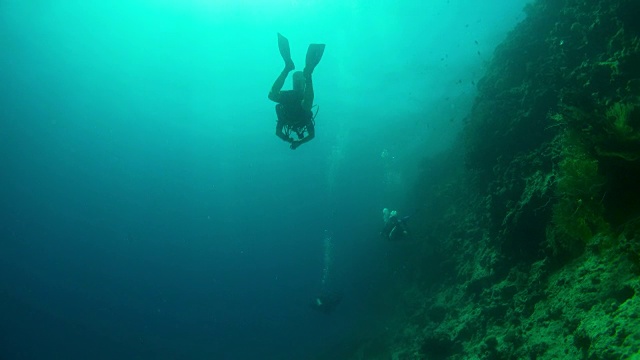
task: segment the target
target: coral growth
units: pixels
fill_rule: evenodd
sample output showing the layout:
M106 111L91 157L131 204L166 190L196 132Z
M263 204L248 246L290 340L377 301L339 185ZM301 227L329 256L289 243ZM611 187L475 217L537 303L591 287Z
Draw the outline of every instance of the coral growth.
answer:
M636 14L640 8L637 0L536 0L526 7L527 16L498 48L484 78L478 83L478 95L463 133L465 166L448 172L437 183L431 178L420 183L415 195L421 203L433 204L434 210L421 214L424 243L415 250L415 260L404 259L406 265L418 269L398 311L395 331L387 336L388 347L375 358L414 359L607 359L640 358L640 329L637 325L640 308L640 116L640 29Z

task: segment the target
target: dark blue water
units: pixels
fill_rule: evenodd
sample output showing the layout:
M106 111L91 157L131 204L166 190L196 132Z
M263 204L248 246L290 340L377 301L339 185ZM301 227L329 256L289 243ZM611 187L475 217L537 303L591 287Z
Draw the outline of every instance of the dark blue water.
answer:
M385 328L385 316L394 309L389 292L398 286L397 263L388 258L397 249L378 238L382 207L410 205L411 180L421 158L446 148L460 128L485 61L506 30L518 20L522 3L493 10L445 0L427 8L419 1L372 6L361 2L224 2L137 2L34 1L27 4L4 0L0 5L0 359L311 359L341 343ZM275 43L277 30L289 35L295 60L301 64L307 42L327 42L327 51L315 74L316 102L320 105L316 139L294 151L274 136L275 112L266 95L282 64ZM322 290L340 291L345 299L329 317L312 311L309 305ZM330 250L325 245L325 232L332 233ZM323 269L329 265L327 283L322 285Z

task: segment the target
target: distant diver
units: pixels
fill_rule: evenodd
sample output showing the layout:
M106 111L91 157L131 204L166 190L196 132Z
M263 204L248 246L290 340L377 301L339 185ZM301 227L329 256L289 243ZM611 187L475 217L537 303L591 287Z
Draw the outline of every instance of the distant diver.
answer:
M342 300L342 295L335 293L325 293L315 298L311 304L311 308L317 311L325 314L329 314L333 312Z
M288 39L278 33L278 45L280 53L285 63L284 69L275 81L269 93L268 98L277 103L276 108L277 119L276 130L276 135L290 144L290 148L294 150L301 145L315 138L315 116L312 111L314 96L312 73L322 58L326 44L309 44L306 56L306 65L303 71L294 72L292 79L293 85L293 90L281 91L289 72L296 68L291 58ZM291 133L296 133L297 140L291 137Z
M391 211L387 208L383 208L383 218L384 224L383 228L381 232L381 236L386 239L392 241L399 240L408 236L408 232L406 226L406 221L412 216L410 215L400 218L395 210Z

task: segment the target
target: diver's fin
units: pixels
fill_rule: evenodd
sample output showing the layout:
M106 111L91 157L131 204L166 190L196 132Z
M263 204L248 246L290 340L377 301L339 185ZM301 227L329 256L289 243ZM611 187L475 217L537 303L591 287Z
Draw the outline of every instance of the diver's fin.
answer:
M283 34L278 33L278 45L280 53L282 57L285 62L285 67L291 70L295 69L295 66L291 58L289 42L287 38L282 35Z
M320 61L323 55L325 48L325 44L310 44L307 51L306 58L306 63L305 72L312 73L313 71Z

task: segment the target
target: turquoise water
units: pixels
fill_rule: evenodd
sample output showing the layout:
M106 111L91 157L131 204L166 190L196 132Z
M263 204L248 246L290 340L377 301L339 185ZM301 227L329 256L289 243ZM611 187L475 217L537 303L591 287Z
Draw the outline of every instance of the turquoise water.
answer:
M394 246L378 239L382 207L402 207L421 159L447 149L459 131L475 94L475 86L496 45L521 18L524 0L492 5L479 1L251 1L45 1L4 1L0 3L0 212L0 315L3 319L0 357L4 359L205 359L311 359L357 335L385 327L385 312L394 308L387 294L397 284L387 259ZM275 106L266 96L283 64L276 45L277 31L289 37L294 61L301 70L308 43L327 43L325 54L314 75L318 113L315 140L293 151L275 135ZM320 292L341 291L344 300L330 317L310 311L309 305Z

